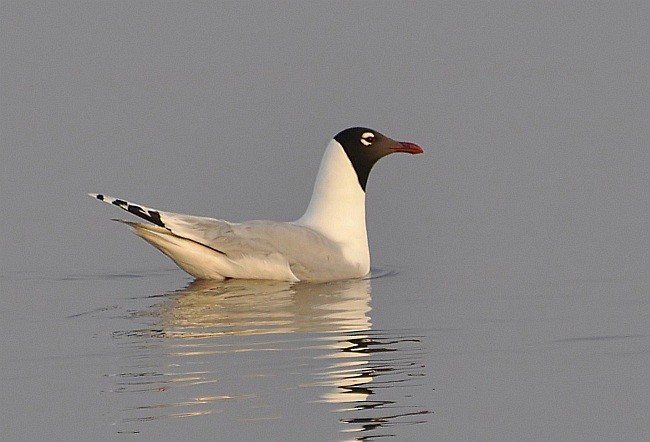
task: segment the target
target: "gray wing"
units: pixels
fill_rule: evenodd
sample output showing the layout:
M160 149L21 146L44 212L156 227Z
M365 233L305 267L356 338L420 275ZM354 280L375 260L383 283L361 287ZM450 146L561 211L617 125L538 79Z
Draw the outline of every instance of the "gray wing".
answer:
M330 279L334 275L341 278L348 277L352 267L345 258L339 245L321 234L307 227L297 225L290 223L282 223L263 221L254 221L235 226L235 234L237 238L243 239L243 254L246 247L276 250L285 256L293 273L301 280L312 280L321 279L321 273L325 279Z
M285 222L261 221L251 221L239 224L208 218L176 214L167 224L173 233L195 241L223 253L235 261L247 257L258 257L263 259L271 255L281 254L288 262L289 266L296 277L301 280L330 279L334 274L345 278L350 270L350 266L343 256L340 247L334 242L312 229Z
M200 244L225 255L234 261L247 257L263 259L280 254L286 259L294 275L301 280L331 279L335 277L346 278L352 269L344 257L338 244L310 228L286 222L260 221L251 221L243 223L233 223L213 218L188 215L158 210L101 194L89 194L95 198L116 206L168 230L173 234Z

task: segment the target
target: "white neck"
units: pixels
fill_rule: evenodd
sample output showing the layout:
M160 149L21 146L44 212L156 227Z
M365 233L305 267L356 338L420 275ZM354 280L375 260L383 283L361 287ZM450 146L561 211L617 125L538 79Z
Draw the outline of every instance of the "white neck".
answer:
M369 268L369 256L365 214L365 193L360 184L356 173L351 162L340 143L333 139L328 145L321 162L310 203L305 213L296 223L309 227L319 232L342 245L346 258L353 262Z

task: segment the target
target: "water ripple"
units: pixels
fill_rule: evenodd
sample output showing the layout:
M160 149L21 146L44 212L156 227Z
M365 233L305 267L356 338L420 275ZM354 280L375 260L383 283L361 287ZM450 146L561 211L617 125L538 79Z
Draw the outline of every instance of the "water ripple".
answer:
M145 431L147 425L162 419L199 418L223 414L233 415L239 422L262 422L288 418L286 408L290 396L299 405L333 413L340 425L342 434L356 434L357 441L394 435L396 426L423 423L431 412L413 400L413 392L425 386L423 337L406 330L393 331L373 330L370 317L370 283L367 279L320 284L294 284L279 282L257 281L195 282L183 289L155 299L157 303L144 311L130 312L131 318L150 321L145 327L115 331L113 335L123 361L120 372L107 375L113 385L105 392L123 397L119 433L137 433Z

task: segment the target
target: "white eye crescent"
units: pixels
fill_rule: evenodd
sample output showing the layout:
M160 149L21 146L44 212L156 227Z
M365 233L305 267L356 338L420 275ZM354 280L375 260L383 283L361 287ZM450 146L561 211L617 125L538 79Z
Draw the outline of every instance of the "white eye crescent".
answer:
M374 133L370 132L364 132L361 137L360 142L366 146L370 146L374 141L375 137Z

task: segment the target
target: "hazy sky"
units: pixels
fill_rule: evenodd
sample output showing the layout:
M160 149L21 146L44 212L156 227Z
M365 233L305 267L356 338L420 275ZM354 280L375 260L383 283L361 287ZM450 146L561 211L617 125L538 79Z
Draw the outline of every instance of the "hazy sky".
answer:
M0 20L0 84L0 263L4 271L105 272L172 266L164 257L109 219L123 214L86 197L85 192L102 192L167 210L215 216L235 221L256 218L287 220L299 217L307 204L322 151L331 137L344 127L365 124L396 138L417 142L427 150L424 156L389 156L372 173L368 187L368 219L374 264L431 269L435 275L481 278L487 276L553 279L643 276L647 271L649 243L648 154L649 127L648 102L650 10L649 2L408 2L241 2L174 5L168 2L22 2L4 3Z

